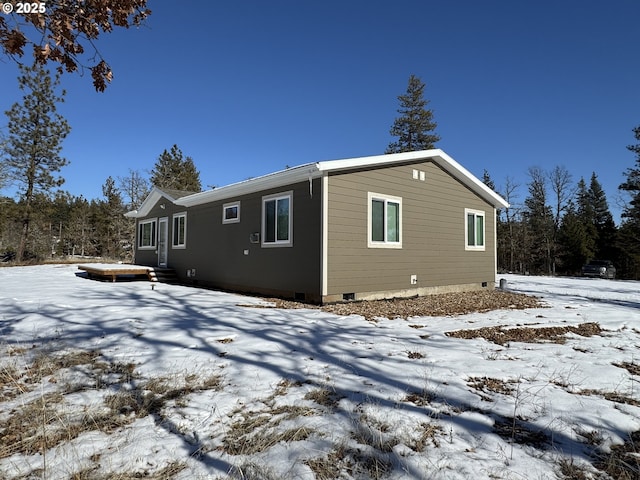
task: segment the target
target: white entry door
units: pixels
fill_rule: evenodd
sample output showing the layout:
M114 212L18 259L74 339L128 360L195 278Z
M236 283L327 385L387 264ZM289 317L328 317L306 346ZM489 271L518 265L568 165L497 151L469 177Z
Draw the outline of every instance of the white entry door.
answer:
M159 219L158 228L158 267L167 267L168 243L168 218L164 217Z

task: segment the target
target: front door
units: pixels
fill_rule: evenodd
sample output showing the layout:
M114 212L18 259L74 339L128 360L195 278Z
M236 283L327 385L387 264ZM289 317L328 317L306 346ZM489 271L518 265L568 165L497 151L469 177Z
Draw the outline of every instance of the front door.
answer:
M164 217L159 219L158 230L158 267L167 267L168 243L168 218Z

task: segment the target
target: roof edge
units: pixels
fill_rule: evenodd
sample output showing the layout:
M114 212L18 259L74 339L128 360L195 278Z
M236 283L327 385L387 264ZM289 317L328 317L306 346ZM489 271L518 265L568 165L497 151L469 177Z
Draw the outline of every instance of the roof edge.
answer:
M499 195L483 183L470 172L441 149L426 150L352 158L337 160L329 160L306 164L238 182L214 189L185 196L176 199L156 187L152 191L138 210L126 213L127 217L138 218L147 215L155 203L162 197L166 198L177 205L189 207L279 187L320 177L331 172L347 171L351 169L381 166L421 160L432 160L481 197L496 208L508 208L509 204Z
M151 210L157 201L162 198L166 198L169 202L175 203L176 199L164 191L159 188L154 186L141 205L137 210L133 210L124 214L125 217L132 218L140 218L148 215Z
M316 163L310 163L249 179L210 190L183 197L175 201L175 204L188 207L223 199L278 187L285 185L319 177L321 174Z
M333 172L352 169L423 160L433 160L443 168L472 190L477 193L496 208L508 208L509 204L502 197L487 186L468 170L439 148L426 150L406 152L391 154L318 162L318 169L323 172Z

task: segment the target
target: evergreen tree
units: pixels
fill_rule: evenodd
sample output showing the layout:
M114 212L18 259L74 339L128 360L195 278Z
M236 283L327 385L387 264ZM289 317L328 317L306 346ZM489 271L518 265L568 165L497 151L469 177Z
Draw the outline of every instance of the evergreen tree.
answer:
M159 188L166 189L179 190L193 192L200 192L202 189L199 174L191 157L184 157L182 151L174 144L170 151L164 150L158 159L151 173L151 184Z
M553 214L551 208L547 203L547 189L546 178L543 171L539 168L533 167L529 169L530 181L528 185L529 195L525 200L524 220L527 224L531 236L534 240L531 243L529 254L531 269L533 273L552 274L552 262Z
M627 179L618 188L627 192L632 196L629 203L624 209L622 216L627 222L631 222L640 226L640 143L626 147L636 155L635 168L628 168L625 173ZM633 129L635 139L640 142L640 126Z
M41 66L35 65L31 67L20 66L22 73L18 79L20 89L25 92L21 103L15 103L9 111L5 112L9 119L8 126L9 135L6 140L5 153L6 158L5 163L12 180L18 184L21 198L22 216L21 238L18 248L17 255L19 260L23 260L29 238L34 199L37 194L49 194L53 188L59 187L65 180L55 175L69 162L61 156L62 142L70 131L69 123L56 111L56 104L64 101L65 91L57 95L56 90L59 85L59 74L52 79L48 71Z
M589 192L588 192L593 214L593 223L596 233L595 254L596 258L613 260L617 255L616 243L617 231L616 226L609 208L605 193L594 171L591 177Z
M10 182L10 173L7 165L3 160L4 153L6 149L6 140L0 131L0 190L4 189Z
M52 210L48 218L51 225L50 229L51 233L51 256L59 256L68 255L68 247L69 227L73 198L71 194L61 190L56 192L55 196L52 202Z
M80 196L72 199L68 223L66 245L67 254L73 256L78 255L82 256L89 255L95 255L95 251L92 247L92 240L95 229L93 224L90 220L91 216L90 208L90 204L84 197Z
M97 215L95 219L98 239L100 246L100 255L110 258L116 259L120 259L124 257L129 247L127 243L131 237L131 229L133 228L130 221L124 216L126 209L119 190L116 188L114 178L108 177L102 188L104 199L98 203Z
M401 115L395 119L390 131L391 136L399 138L394 142L390 143L385 153L397 153L431 149L435 148L435 144L440 140L440 136L434 133L437 124L434 120L432 110L426 108L428 101L424 99L425 84L415 75L410 75L406 94L398 96L400 107L397 111Z
M626 192L630 195L629 203L625 207L622 214L623 221L619 233L620 245L626 257L626 261L623 267L627 271L627 275L632 278L640 278L640 125L633 129L634 137L639 143L627 146L627 149L636 155L635 166L626 170L626 180L618 188Z
M495 192L496 191L496 187L494 182L489 173L488 170L484 169L483 172L482 182L489 188Z
M32 200L33 213L31 218L29 247L25 252L22 260L39 261L51 257L56 252L56 240L58 229L53 221L55 210L55 204L51 197L42 193L37 193Z
M593 239L588 235L589 224L584 222L579 213L574 203L570 200L560 226L558 237L560 246L559 253L563 268L564 273L575 275L579 274L582 266L591 258L593 250Z
M582 256L582 264L594 259L596 255L596 248L598 234L596 229L594 220L595 216L590 193L583 178L581 178L577 185L576 198L576 213L577 220L583 225L582 232L584 238L581 243L582 247L579 252Z
M19 222L20 214L18 205L15 200L9 197L0 197L0 261L6 261L13 260L15 257L20 238L19 234L20 230Z

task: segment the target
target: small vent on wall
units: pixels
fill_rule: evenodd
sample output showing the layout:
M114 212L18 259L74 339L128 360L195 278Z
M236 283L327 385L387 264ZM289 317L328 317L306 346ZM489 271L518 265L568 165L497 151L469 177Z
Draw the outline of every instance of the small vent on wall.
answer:
M343 296L343 301L351 301L355 300L355 293L344 293Z
M412 178L415 180L424 181L422 182L426 181L426 172L421 170L413 169L412 172Z
M259 232L255 232L250 234L250 242L254 244L256 244L260 242L260 234Z

